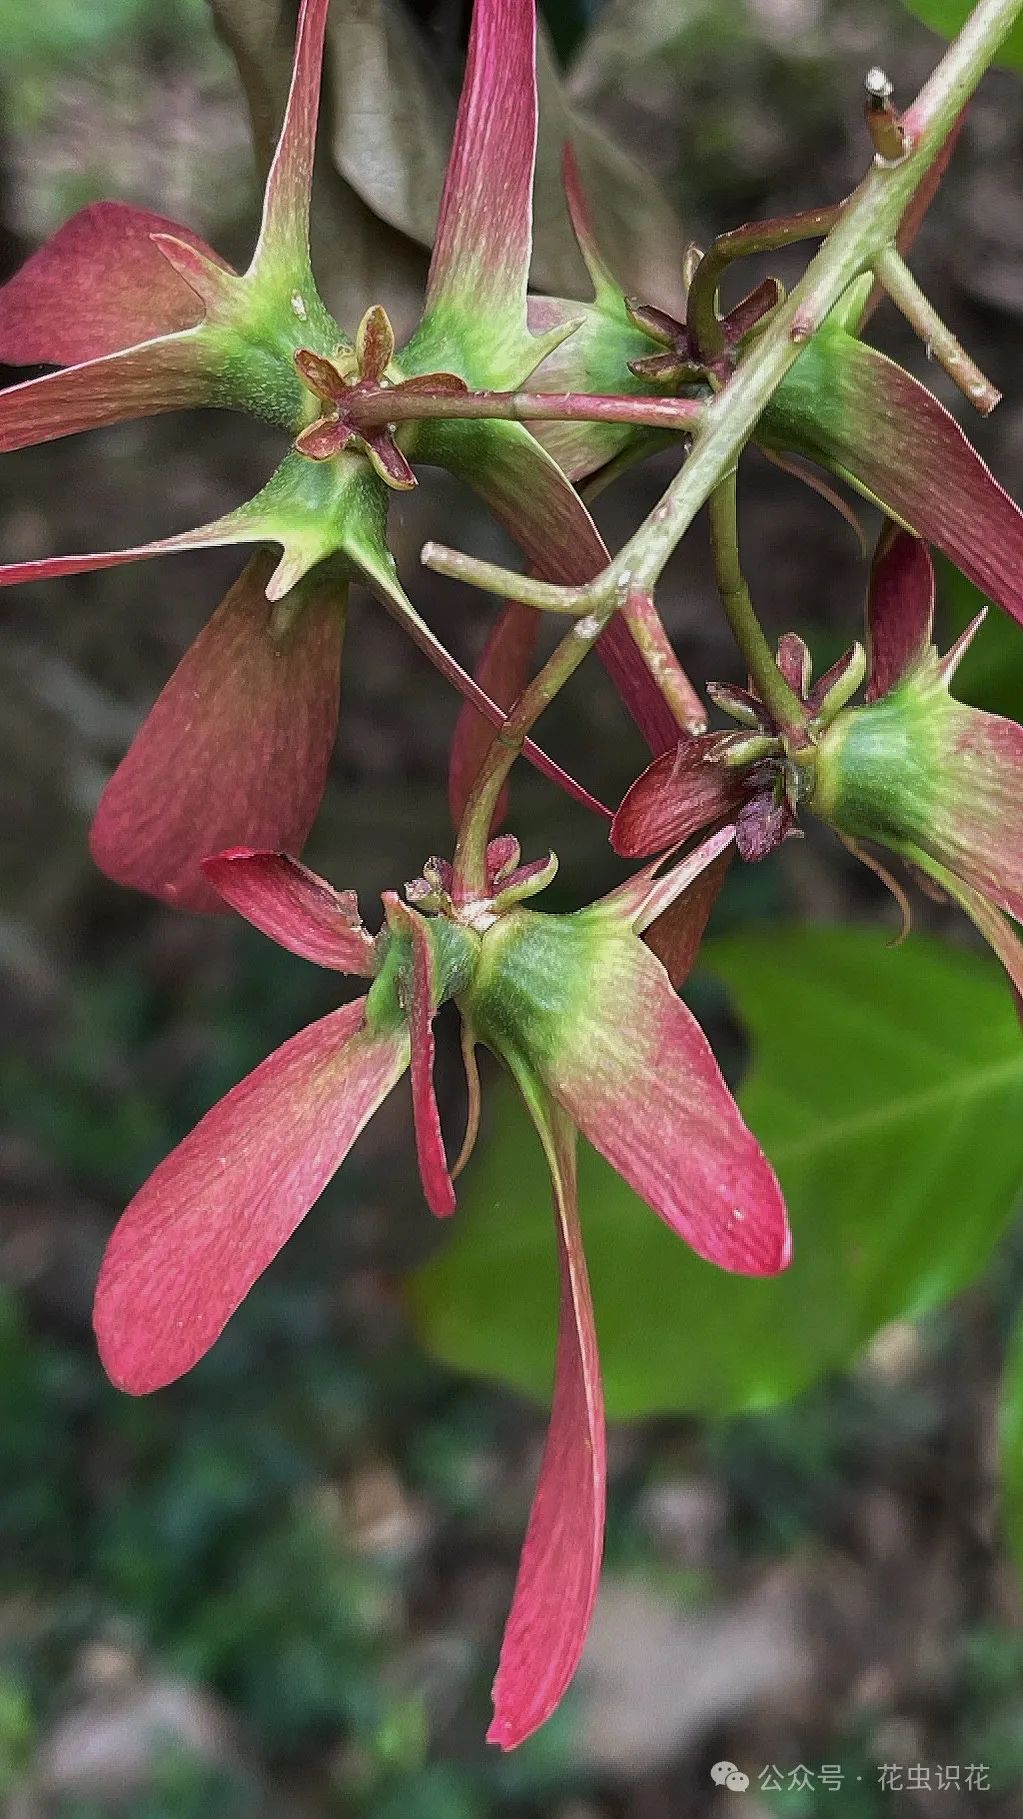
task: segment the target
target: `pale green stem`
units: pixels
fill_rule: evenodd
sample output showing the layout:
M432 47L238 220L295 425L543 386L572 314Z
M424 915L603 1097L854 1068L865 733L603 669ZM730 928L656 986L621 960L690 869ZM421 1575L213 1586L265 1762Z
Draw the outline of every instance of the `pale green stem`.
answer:
M453 895L457 903L486 895L486 851L496 807L504 784L532 726L596 644L619 602L612 600L601 609L577 619L541 670L523 692L489 747L470 794L460 825L453 860Z
M974 407L983 415L989 414L1000 402L1001 394L981 370L943 321L920 287L894 245L890 245L879 254L874 264L876 277L886 293L924 342L928 353L949 375Z
M807 717L804 706L781 673L753 607L748 587L742 572L738 546L736 476L734 469L711 494L708 506L717 584L727 619L758 693L779 732L791 735L799 745L805 742L804 733Z
M648 518L601 575L583 587L567 588L532 582L529 604L551 609L583 611L543 669L519 699L489 751L466 809L456 848L455 888L465 896L485 891L485 851L493 814L504 782L527 733L594 644L614 611L637 588L650 592L698 511L733 470L761 415L805 345L854 280L870 269L893 241L903 213L952 126L1023 7L1023 0L981 0L902 120L907 154L896 164L875 163L844 206L839 219L786 303L781 305L725 388L708 404L690 456ZM485 588L519 599L522 576L491 569Z
M570 600L577 610L597 610L625 597L631 584L652 590L681 538L724 475L734 468L762 413L813 333L856 278L870 269L894 239L902 215L955 120L1023 8L1023 0L980 0L957 39L953 42L911 108L901 117L908 152L896 165L875 162L844 207L839 220L786 302L779 307L726 386L708 403L690 455L657 506L608 567L589 584L575 588L533 584L529 603L549 610L563 608ZM485 589L518 598L519 577L509 570L495 587L492 576Z
M674 652L650 595L634 590L621 609L628 622L631 634L648 670L681 728L691 734L706 731L707 722L704 704ZM421 558L425 566L446 577L482 587L489 578L501 578L505 572L500 567L432 542L423 547ZM535 578L524 575L518 598L522 604L543 606L542 600L531 601L528 594ZM583 612L564 604L559 610L562 616L583 617ZM547 584L536 579L535 585L539 595Z
M680 727L693 736L707 730L706 708L698 692L675 654L651 594L634 588L620 610L647 669Z
M508 571L501 566L434 541L429 541L421 549L420 558L423 566L447 578L468 583L485 592L504 593ZM518 603L545 609L552 584L530 574L515 574L516 585L513 596ZM562 616L583 617L589 609L586 604L564 596L564 590L557 589L558 598L552 610Z

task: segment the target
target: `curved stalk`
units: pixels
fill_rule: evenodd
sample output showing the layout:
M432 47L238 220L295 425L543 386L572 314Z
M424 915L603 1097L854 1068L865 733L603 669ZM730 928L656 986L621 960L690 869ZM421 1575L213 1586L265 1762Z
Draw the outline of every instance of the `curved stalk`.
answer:
M461 822L452 863L452 896L457 903L486 895L486 851L494 815L505 782L532 726L593 648L619 602L614 599L601 610L577 619L541 670L523 692L491 744L472 789Z
M798 744L805 742L806 711L802 703L781 673L756 614L741 566L738 543L736 474L734 470L723 479L710 498L708 506L717 585L729 624L756 688L778 731L788 735Z
M721 357L726 351L726 342L716 306L717 294L721 279L727 267L738 259L773 251L813 238L824 238L835 225L844 204L804 210L794 215L745 224L718 237L696 266L687 296L686 321L701 359L710 362Z

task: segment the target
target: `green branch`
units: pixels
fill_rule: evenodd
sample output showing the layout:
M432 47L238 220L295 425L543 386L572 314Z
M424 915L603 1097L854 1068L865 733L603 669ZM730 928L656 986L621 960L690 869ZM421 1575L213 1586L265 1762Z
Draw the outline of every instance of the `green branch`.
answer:
M1023 0L981 0L901 122L908 150L897 164L874 163L843 208L839 219L785 303L780 306L728 383L706 406L689 457L650 515L623 547L613 562L589 584L574 588L531 582L528 603L549 610L609 614L631 584L651 590L693 519L738 460L765 409L806 344L855 279L874 268L884 250L893 243L904 212L952 126L1023 7ZM477 585L518 599L520 579L513 571L492 571ZM474 580L469 565L462 575Z
M762 413L807 343L855 279L874 268L895 238L902 216L970 94L974 90L1023 7L1023 0L981 0L901 121L906 154L894 164L876 158L787 301L778 308L726 386L706 406L689 458L644 523L600 576L584 586L567 588L537 581L462 557L459 574L488 591L575 616L575 623L517 703L491 747L465 813L456 851L456 889L469 896L483 889L485 844L500 790L529 730L596 642L614 611L636 593L650 594L674 550L702 506L718 492L720 510L729 500L718 490L730 479ZM756 623L751 607L736 620L745 638ZM433 545L428 552L431 567L450 559Z

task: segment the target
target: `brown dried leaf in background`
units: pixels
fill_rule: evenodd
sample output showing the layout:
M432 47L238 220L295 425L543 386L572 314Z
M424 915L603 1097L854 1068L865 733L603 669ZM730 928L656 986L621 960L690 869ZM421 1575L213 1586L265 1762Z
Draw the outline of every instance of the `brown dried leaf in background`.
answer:
M432 246L443 179L452 139L455 101L412 19L395 0L335 0L330 13L328 86L333 112L331 143L333 160L340 174L374 214L426 248Z
M295 20L294 9L283 0L209 0L217 30L236 62L248 106L256 154L262 174L268 169L287 94Z
M681 264L686 235L652 173L636 160L601 125L589 91L576 71L586 67L588 39L567 81L561 76L546 32L541 30L539 44L540 130L537 165L533 278L538 287L560 295L590 295L589 285L569 225L560 176L562 149L568 139L574 146L584 188L593 209L600 251L628 293L678 314L684 305ZM599 89L595 84L592 98L599 101Z

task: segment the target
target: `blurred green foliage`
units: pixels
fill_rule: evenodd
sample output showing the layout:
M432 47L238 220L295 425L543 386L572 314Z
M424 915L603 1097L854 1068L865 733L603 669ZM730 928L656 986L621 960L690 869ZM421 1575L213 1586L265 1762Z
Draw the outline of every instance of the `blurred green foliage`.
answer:
M942 558L938 567L939 597L944 607L948 645L986 609L986 617L958 669L952 686L955 696L987 711L1018 719L1023 718L1023 641L1018 627L1010 617L986 600L977 588Z
M708 1424L705 1442L707 1456L729 1490L734 1530L743 1555L786 1555L827 1525L843 1502L846 1485L864 1471L879 1448L895 1454L926 1447L939 1434L942 1412L937 1401L912 1385L900 1385L862 1372L832 1379L814 1386L798 1398L774 1408Z
M921 21L949 38L953 37L961 28L972 9L973 0L902 0L908 9ZM1023 69L1023 22L1018 21L1008 34L997 61L1012 68Z
M600 0L539 0L539 9L548 27L556 53L562 62L567 62L579 47L587 31L600 9Z
M994 1790L1013 1793L1023 1784L1023 1635L985 1625L971 1633L965 1640L954 1697L958 1733L964 1744L992 1767L991 1783Z
M122 48L128 34L144 30L170 41L198 28L208 30L209 18L206 0L77 0L70 7L65 0L35 0L28 6L21 0L0 0L0 36L8 66L16 64L19 83L38 73L65 67L78 58L94 57L115 44Z
M1013 1003L996 965L917 938L893 953L878 930L779 927L712 942L703 952L704 967L724 980L752 1041L752 1066L739 1103L782 1177L794 1232L794 1261L780 1277L768 1282L726 1276L690 1254L586 1145L580 1157L580 1198L610 1412L620 1418L670 1409L720 1413L771 1405L850 1359L882 1325L940 1305L981 1271L1016 1205L1023 1180L1018 1134L1023 1103L1023 1055ZM549 1391L556 1296L547 1180L542 1156L511 1093L499 1101L484 1157L466 1180L462 1216L448 1246L420 1273L412 1288L412 1304L426 1345L440 1358L542 1396Z

